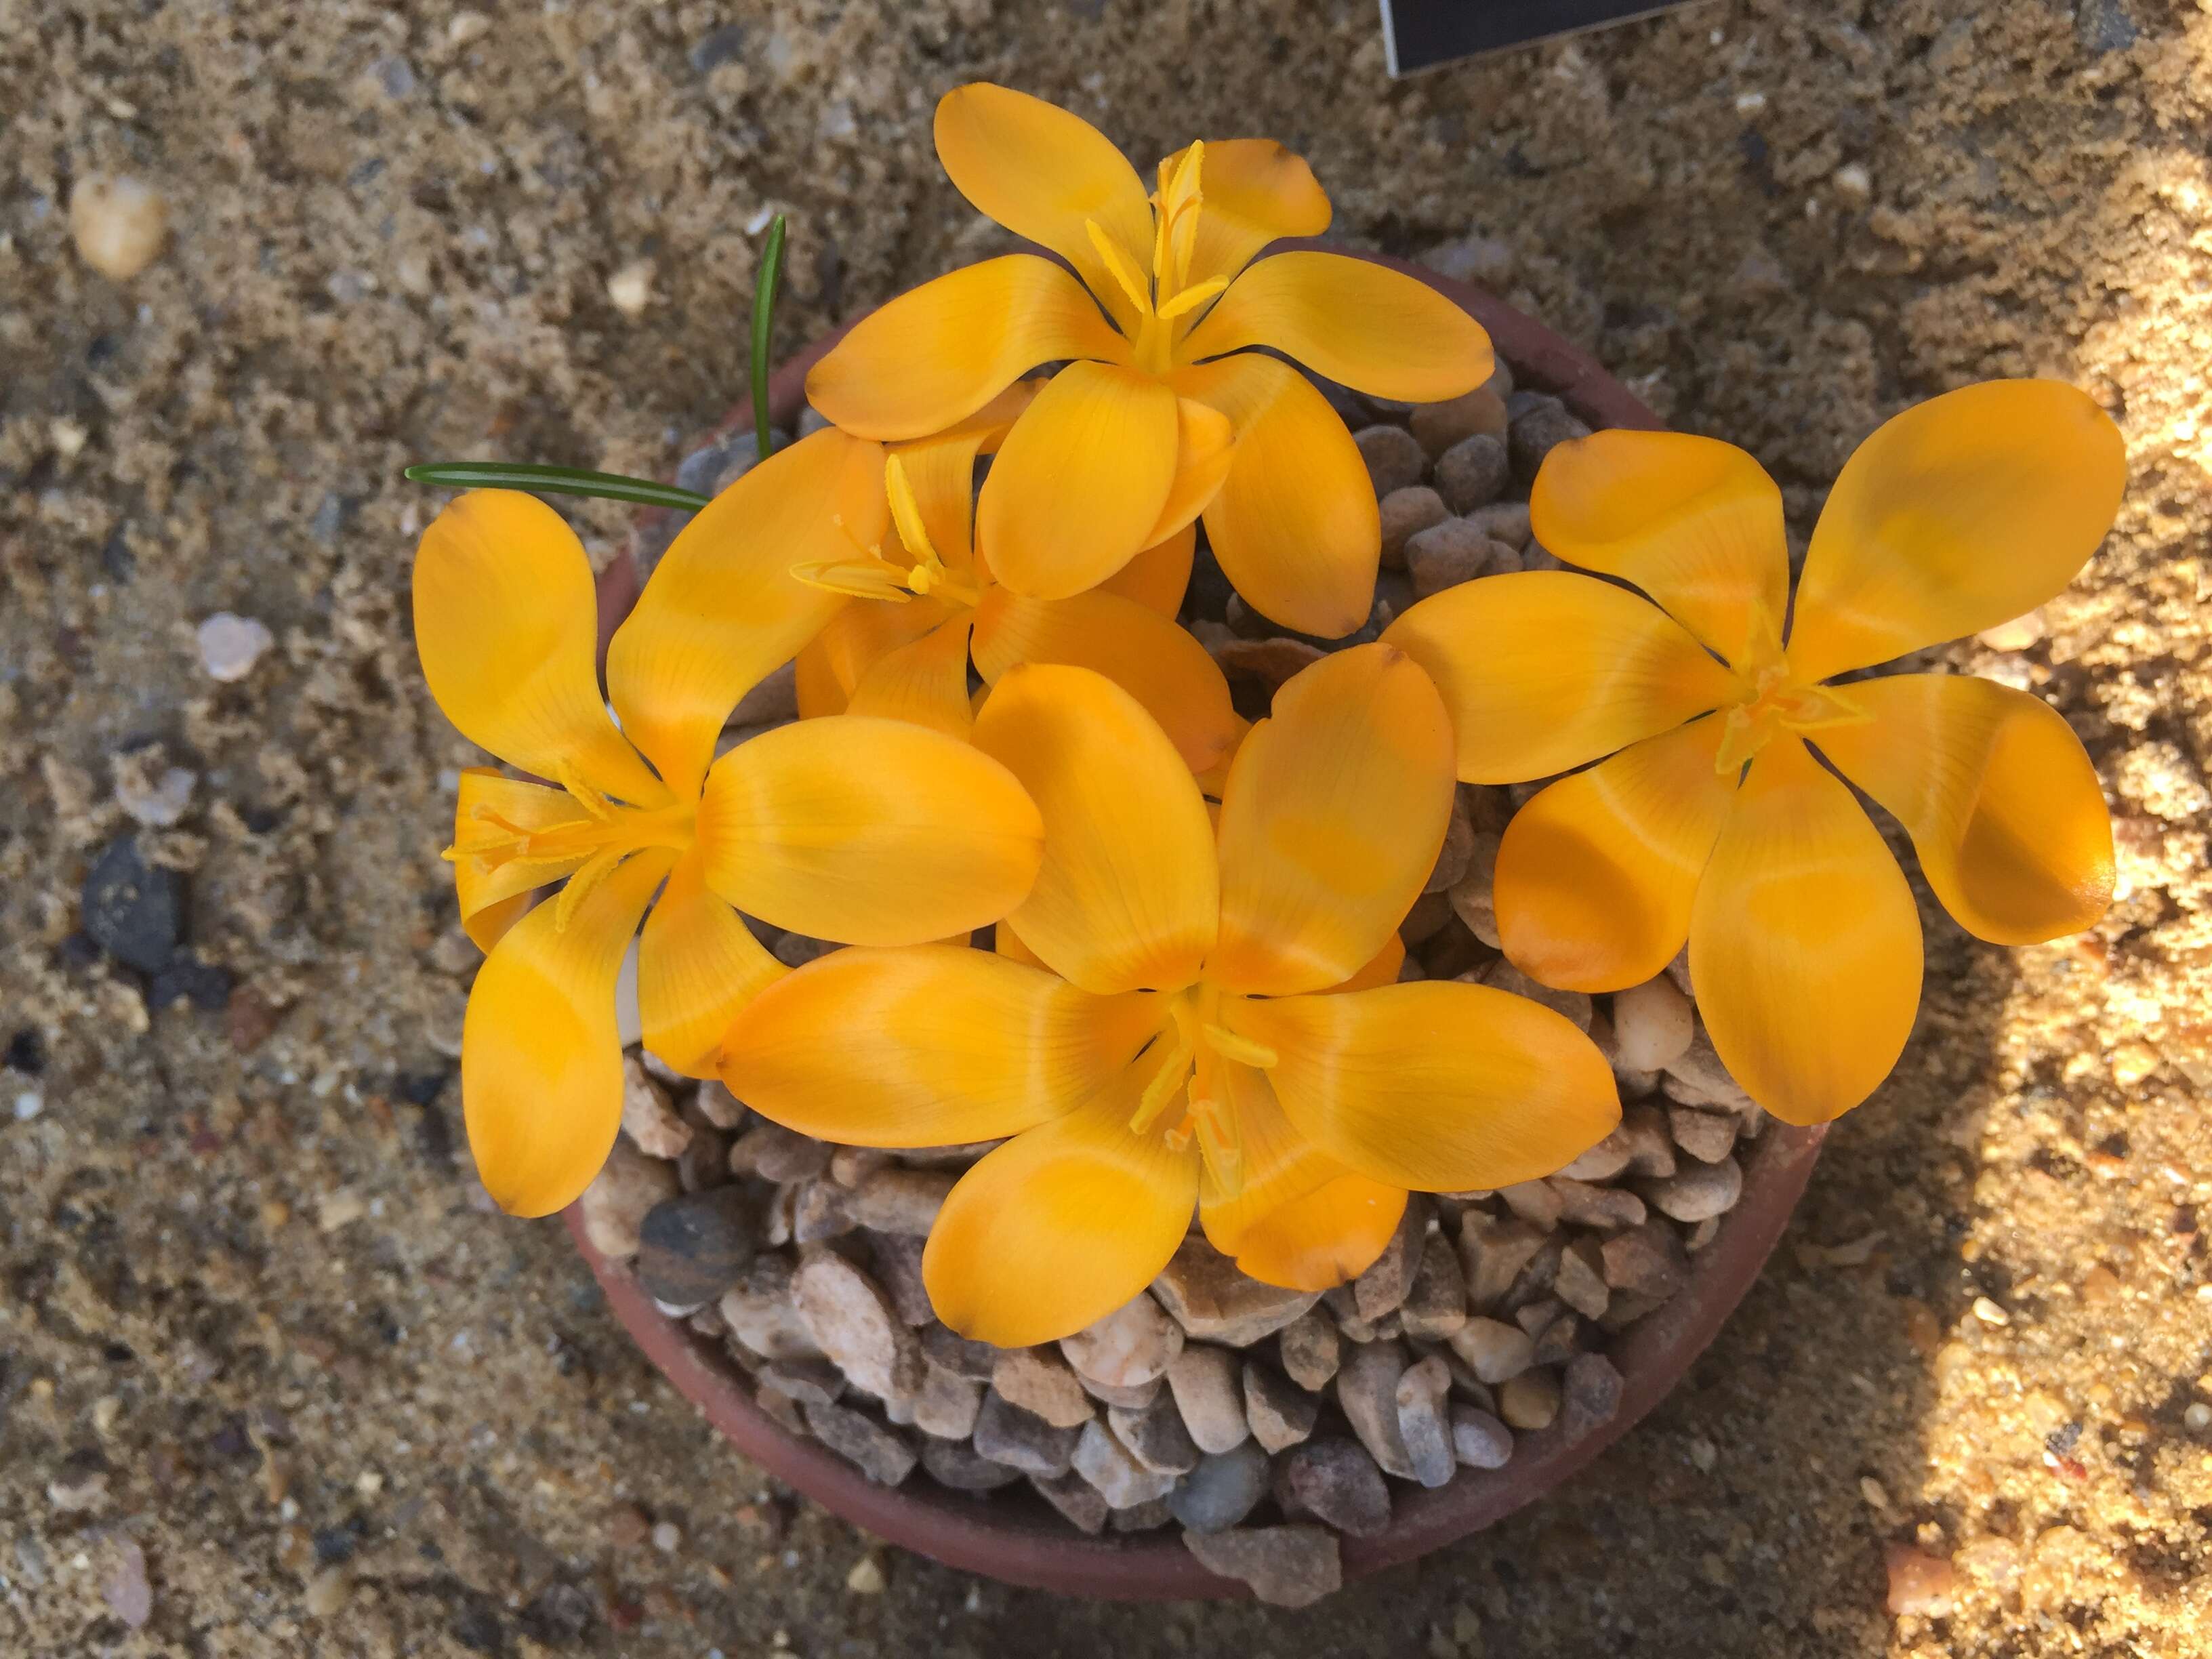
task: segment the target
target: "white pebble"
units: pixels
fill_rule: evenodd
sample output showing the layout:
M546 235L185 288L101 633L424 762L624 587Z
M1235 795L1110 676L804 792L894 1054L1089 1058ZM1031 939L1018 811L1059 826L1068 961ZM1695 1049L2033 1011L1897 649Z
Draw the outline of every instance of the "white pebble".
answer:
M14 1117L19 1121L28 1121L39 1116L44 1109L43 1095L35 1091L24 1091L15 1095L13 1104Z
M886 1587L885 1575L878 1559L873 1555L864 1555L848 1572L846 1582L848 1591L859 1595L876 1595L883 1593Z
M673 1554L679 1547L682 1541L681 1529L673 1522L663 1521L652 1527L651 1540L653 1548L665 1554Z
M1765 110L1767 101L1765 95L1759 91L1747 91L1737 95L1735 100L1735 110L1739 116L1748 118Z
M2006 1310L1986 1296L1977 1297L1972 1305L1972 1311L1978 1319L1990 1325L2002 1327L2009 1324L2009 1316Z
M1840 195L1862 203L1870 198L1872 191L1871 178L1868 169L1863 164L1850 163L1837 169L1831 180Z
M635 317L641 314L651 303L656 267L653 259L641 258L625 264L607 280L606 291L610 301L625 316Z
M167 204L151 187L134 178L91 174L80 180L72 191L70 204L70 228L79 254L90 266L112 279L127 280L145 269L159 253L167 230Z
M157 828L174 827L187 808L198 781L197 775L181 767L169 767L157 773L141 772L138 769L118 766L114 793L116 801L127 816L144 826Z
M204 668L210 677L220 682L231 683L243 679L275 641L270 631L260 621L225 611L213 614L200 623L197 635Z
M2201 1433L2212 1427L2212 1406L2201 1401L2190 1403L2184 1412L2184 1423L2191 1431Z

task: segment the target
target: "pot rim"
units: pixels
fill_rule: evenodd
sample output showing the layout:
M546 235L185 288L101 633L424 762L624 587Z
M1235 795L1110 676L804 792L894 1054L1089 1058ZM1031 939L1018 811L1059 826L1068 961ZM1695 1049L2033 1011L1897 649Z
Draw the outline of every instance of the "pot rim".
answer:
M878 1486L817 1442L794 1439L752 1401L744 1374L710 1340L659 1312L628 1268L601 1256L586 1237L579 1203L562 1213L571 1236L621 1323L660 1373L748 1458L859 1528L943 1564L1027 1588L1125 1601L1251 1597L1245 1583L1208 1572L1174 1533L1080 1534L1024 1485L980 1496L957 1493L923 1480L894 1488ZM1346 1583L1420 1557L1489 1526L1554 1490L1638 1422L1669 1393L1741 1302L1781 1235L1807 1183L1828 1126L1798 1127L1772 1120L1745 1163L1742 1194L1711 1243L1693 1256L1686 1287L1602 1350L1624 1378L1620 1406L1607 1420L1576 1437L1563 1416L1545 1430L1517 1435L1514 1456L1502 1470L1461 1469L1440 1489L1393 1488L1393 1520L1376 1537L1339 1540ZM1584 351L1494 296L1407 261L1304 239L1275 243L1270 252L1313 246L1355 256L1413 276L1460 306L1484 326L1520 386L1553 393L1589 425L1662 429L1655 414ZM783 362L769 378L770 412L787 429L803 404L805 374L853 325L848 323ZM635 601L641 583L627 547L599 578L602 640ZM710 434L716 441L750 425L750 398Z

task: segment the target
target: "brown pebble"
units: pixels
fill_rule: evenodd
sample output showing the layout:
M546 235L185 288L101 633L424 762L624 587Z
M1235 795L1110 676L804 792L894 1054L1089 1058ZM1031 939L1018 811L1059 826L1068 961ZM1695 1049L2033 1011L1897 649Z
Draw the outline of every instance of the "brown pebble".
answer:
M1410 430L1431 458L1438 457L1457 443L1479 433L1504 438L1509 426L1505 403L1486 386L1445 402L1416 406L1410 416Z
M1498 500L1513 477L1506 442L1489 434L1478 434L1456 443L1436 460L1435 487L1455 514L1466 515Z
M1444 521L1450 514L1440 495L1425 485L1415 485L1389 492L1379 503L1382 534L1381 562L1384 568L1401 570L1407 568L1407 544L1410 538Z
M1378 424L1364 428L1352 435L1370 473L1377 498L1421 483L1428 459L1419 442L1407 428L1395 425Z
M1559 1413L1561 1389L1557 1377L1549 1370L1530 1370L1507 1381L1498 1390L1499 1416L1514 1429L1534 1431L1548 1426Z
M1501 554L1511 551L1487 537L1463 518L1449 518L1411 535L1404 545L1405 563L1417 596L1427 598L1481 576L1497 567Z
M1540 396L1511 418L1508 438L1512 470L1525 483L1533 481L1551 451L1561 443L1589 436L1589 427L1571 413L1559 399Z

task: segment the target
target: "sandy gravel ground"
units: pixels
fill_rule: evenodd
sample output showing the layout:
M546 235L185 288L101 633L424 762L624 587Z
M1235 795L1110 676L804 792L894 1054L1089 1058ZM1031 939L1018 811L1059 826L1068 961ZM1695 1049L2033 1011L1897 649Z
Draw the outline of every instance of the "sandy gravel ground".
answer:
M2208 477L2212 460L2212 20L2197 0L1714 0L1666 19L1389 87L1370 4L1057 0L486 9L0 0L0 1650L11 1655L1045 1654L2189 1656L2212 1653L2212 1131L2208 1131ZM406 629L410 542L435 500L396 477L409 459L474 453L655 471L730 402L744 375L751 225L773 207L794 215L791 340L994 244L937 173L926 139L934 96L984 75L1066 100L1152 157L1196 134L1273 133L1312 158L1350 238L1445 258L1594 348L1680 424L1746 442L1785 483L1800 534L1851 444L1904 403L1978 375L2049 372L2090 386L2126 429L2134 480L2112 540L2021 649L1961 647L1963 660L2049 690L2096 753L2119 823L2124 896L2091 938L2007 955L1929 915L1932 971L1920 1030L1893 1085L1839 1130L1790 1237L1740 1316L1668 1404L1571 1490L1487 1535L1305 1613L1057 1603L893 1556L858 1574L868 1544L730 1455L626 1346L556 1229L487 1214L458 1143L452 1067L465 993L444 869L448 769L471 759L422 691ZM81 883L167 767L197 775L182 817L141 845L183 877L204 1007L158 1007L79 939ZM68 229L72 185L100 170L142 178L167 203L167 246L128 283L89 270ZM264 623L276 644L237 684L204 672L194 629L226 609ZM1899 1546L1948 1565L1948 1613L1890 1613L1884 1554ZM650 260L643 310L616 305L609 280ZM625 521L608 507L580 515L603 555Z

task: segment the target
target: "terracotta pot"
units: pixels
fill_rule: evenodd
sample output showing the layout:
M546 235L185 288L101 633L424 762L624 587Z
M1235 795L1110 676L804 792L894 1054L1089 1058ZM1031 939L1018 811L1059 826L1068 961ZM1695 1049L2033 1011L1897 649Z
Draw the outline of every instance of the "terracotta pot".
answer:
M571 1233L620 1321L654 1364L738 1449L801 1492L867 1532L949 1565L1019 1585L1066 1593L1133 1600L1249 1596L1244 1584L1208 1573L1182 1546L1178 1532L1083 1537L1022 1486L979 1498L940 1489L919 1474L901 1488L879 1487L819 1443L792 1438L751 1401L747 1378L717 1346L659 1313L629 1272L593 1251L574 1206L565 1215ZM1462 1470L1442 1489L1413 1490L1394 1482L1394 1520L1378 1537L1340 1540L1346 1581L1411 1560L1486 1527L1554 1489L1637 1422L1669 1391L1741 1299L1777 1241L1807 1182L1825 1131L1774 1124L1761 1136L1746 1164L1741 1199L1693 1263L1687 1287L1616 1340L1607 1352L1626 1385L1618 1412L1595 1431L1571 1440L1562 1425L1517 1437L1513 1459L1500 1471ZM1490 295L1403 261L1365 255L1420 278L1482 323L1521 386L1553 392L1590 425L1655 428L1663 424L1601 367L1571 343ZM806 371L836 340L832 334L784 364L770 380L770 409L787 430L797 417ZM637 576L626 552L601 576L602 617L618 618L635 599ZM750 404L732 414L721 433L750 426Z

